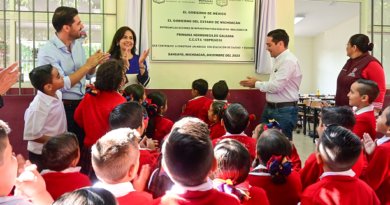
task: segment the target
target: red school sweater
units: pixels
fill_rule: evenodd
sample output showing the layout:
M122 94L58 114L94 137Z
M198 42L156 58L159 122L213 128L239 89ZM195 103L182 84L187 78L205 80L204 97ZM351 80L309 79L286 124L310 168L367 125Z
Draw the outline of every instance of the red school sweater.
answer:
M252 186L249 190L250 198L249 200L243 202L243 205L269 205L269 203L265 190L259 187Z
M309 186L319 181L319 178L324 172L322 165L318 164L317 163L316 154L312 153L305 162L305 165L299 172L302 184L303 190L304 190ZM365 162L363 153L363 151L358 160L352 168L352 169L355 173L355 178L359 178L359 177L362 173Z
M226 134L226 130L225 129L223 125L222 127L221 121L215 123L209 126L211 127L209 127L210 133L210 137L212 140L218 138L219 138L225 135Z
M379 199L382 205L390 205L390 191L389 193L390 187L390 141L388 141L376 147L374 152L372 156L369 161L367 168L363 174L362 173L361 179L365 181L375 192Z
M146 192L142 191L143 192L137 191L133 191L122 197L117 197L118 203L120 205L143 205L153 200L152 195Z
M271 180L271 175L266 173L260 173L264 175L264 176L253 175L259 173L249 173L247 180L250 185L264 189L266 192L270 205L297 205L300 200L302 191L302 185L300 181L299 175L296 171L292 171L290 175L287 178L287 183L278 185L274 184Z
M168 134L169 134L173 126L173 122L170 120L166 118L159 116L155 115L157 116L154 116L155 124L155 130L153 135L153 139L156 140L158 140L158 146L161 147L161 142L164 137Z
M251 160L252 163L256 156L256 140L246 135L225 135L225 136L212 140L213 146L214 147L220 140L227 139L234 139L242 143L248 150L250 154Z
M46 185L46 189L50 194L53 198L55 200L64 194L81 188L90 186L92 185L90 179L85 175L79 172L68 173L56 172L50 172L52 173L47 173L42 175L42 176L45 181Z
M321 205L335 204L346 205L380 205L380 202L375 193L366 183L359 179L354 177L346 176L335 175L333 176L326 176L320 181L310 186L303 192L301 201L301 205L312 205L316 204Z
M77 123L80 127L84 129L86 135L83 143L87 146L91 146L96 143L97 140L110 131L109 120L109 116L111 111L118 105L127 102L126 99L117 92L111 91L101 91L98 97L87 93L77 108L75 112L74 118Z
M210 103L209 105L209 107L212 102L212 100L203 96L202 97L195 99L191 100L188 102L184 111L180 116L184 116L188 115L189 116L198 117L201 110L206 103Z
M371 138L374 140L375 140L377 132L376 129L376 120L374 112L374 110L366 112L357 115L355 113L356 121L353 131L359 138L363 139L363 134L365 133L369 133Z
M208 112L212 103L213 103L213 100L209 100L211 101L206 101L200 110L198 116L199 119L203 120L206 124L210 125L214 124L213 123L209 121L208 116Z
M291 154L291 160L292 162L293 170L299 172L301 169L301 161L299 155L295 146L293 146Z
M139 166L137 174L139 175L140 172L142 168L142 166L148 164L151 168L152 166L159 155L159 154L156 150L150 151L146 149L140 149L139 152L140 150Z
M152 201L147 204L149 205L228 205L241 205L237 198L228 194L220 192L215 189L205 191L188 191L184 194L180 194L180 195L167 192L165 195Z

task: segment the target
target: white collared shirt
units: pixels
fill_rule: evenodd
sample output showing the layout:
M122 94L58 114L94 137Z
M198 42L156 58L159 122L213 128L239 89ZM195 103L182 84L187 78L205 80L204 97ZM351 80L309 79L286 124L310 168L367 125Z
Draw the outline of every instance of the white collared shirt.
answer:
M213 183L211 179L209 178L208 178L207 182L204 183L197 186L185 186L177 184L174 184L174 185L170 191L167 191L167 193L178 194L184 194L188 191L207 191L213 189Z
M374 110L374 106L372 105L368 105L370 106L367 106L357 111L357 107L355 105L353 108L353 112L356 114L354 115L359 115L363 113L372 111Z
M262 176L271 176L271 175L270 173L260 172L249 172L249 175ZM268 169L267 167L261 164L258 165L258 166L254 168L254 170L261 169Z
M299 89L301 82L302 78L302 74L300 66L298 60L294 54L293 54L287 49L276 57L274 66L271 71L269 82L265 82L257 81L254 86L262 92L266 92L266 98L267 102L277 103L284 102L293 102L299 100Z
M43 135L52 137L65 132L67 129L67 125L66 116L63 103L62 102L62 94L58 89L56 92L58 99L38 91L37 94L25 112L24 118L25 124L23 140L29 140L27 150L39 155L42 153L43 143L39 143L31 141L42 137Z
M350 169L346 171L336 172L325 172L320 176L320 180L322 180L324 177L329 176L348 176L353 177L355 176L355 172L351 169Z
M206 96L197 96L192 99L188 101L190 101L195 100Z
M70 167L62 171L59 172L61 173L71 173L80 172L80 171L82 167L78 166L74 167ZM58 173L58 171L51 170L47 169L43 169L40 174L43 175L43 174L52 173Z
M243 132L239 134L232 134L228 132L225 132L227 133L223 136L221 137L226 137L234 135L235 136L248 136Z
M383 137L377 140L377 146L378 146L390 140L390 137L384 136Z
M113 194L116 198L124 196L131 192L135 191L132 184L130 182L126 182L117 184L106 184L101 182L97 182L93 187L96 187L105 189Z
M221 100L213 99L214 103L215 101L227 103L229 102L226 100Z

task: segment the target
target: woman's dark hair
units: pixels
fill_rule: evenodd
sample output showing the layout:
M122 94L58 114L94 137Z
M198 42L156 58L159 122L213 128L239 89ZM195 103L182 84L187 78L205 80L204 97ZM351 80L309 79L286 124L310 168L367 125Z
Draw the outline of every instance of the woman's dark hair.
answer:
M51 84L53 79L53 77L52 73L53 67L51 64L46 64L48 65L43 65L35 68L29 73L29 77L32 85L37 89L42 92L44 92L44 86L47 84Z
M126 32L126 31L130 31L132 33L133 37L133 43L134 41L133 47L130 52L131 52L132 55L136 55L136 36L134 31L130 28L126 26L122 26L124 27L119 28L115 34L113 38L111 46L108 52L109 53L110 53L113 58L118 60L121 59L120 56L121 54L120 47L121 46L117 45L121 39L122 39Z
M215 101L212 103L211 110L215 115L216 113L220 121L223 117L223 114L222 114L224 110L224 105L225 107L226 103L219 101Z
M239 184L245 181L247 177L250 170L250 166L251 164L249 151L245 148L243 144L236 140L232 139L225 139L217 143L214 149L214 155L217 161L218 167L216 174L217 178L226 180L229 179L232 181L233 185Z
M361 52L366 53L368 51L372 51L374 47L374 44L372 43L370 43L369 37L363 34L354 34L349 40L349 44L350 42L351 47L356 46Z
M153 91L147 95L147 98L151 100L151 104L153 104L157 105L158 109L162 107L165 107L167 100L166 95L163 93L159 91ZM148 110L149 121L148 126L146 130L146 134L148 137L149 138L153 138L155 129L155 122L154 115L157 114L150 110Z
M161 152L160 155L158 157L156 164L157 169L151 177L151 181L148 187L154 199L158 198L166 194L166 191L170 190L171 188L174 184L171 179L167 176L163 174L159 174L161 173L162 165L161 161L163 156Z
M52 18L52 24L54 28L57 32L60 32L62 29L64 25L66 25L71 26L74 22L74 18L77 14L78 16L78 10L74 8L62 6L60 7L58 7L55 11Z
M66 193L58 198L58 199L54 201L53 205L117 205L118 203L115 196L110 192L102 188L91 187L87 187Z
M238 102L235 102L230 104L224 112L223 115L223 120L226 131L232 134L239 134L243 132L246 128L248 124L249 120L249 114L245 108L242 104Z
M143 100L143 97L145 93L145 90L143 86L139 84L134 84L127 86L124 90L128 96L132 95L133 96L133 100L136 101Z
M124 80L124 67L118 60L112 59L100 65L98 69L97 68L95 86L97 90L104 91L117 91L120 85Z
M261 161L261 164L266 165L273 155L276 156L290 157L292 149L291 144L287 138L285 137L283 133L276 129L270 129L265 131L264 131L259 138L257 142L257 154ZM278 175L273 175L272 174L271 179L274 184L283 184L287 182L286 178L283 174L279 173Z

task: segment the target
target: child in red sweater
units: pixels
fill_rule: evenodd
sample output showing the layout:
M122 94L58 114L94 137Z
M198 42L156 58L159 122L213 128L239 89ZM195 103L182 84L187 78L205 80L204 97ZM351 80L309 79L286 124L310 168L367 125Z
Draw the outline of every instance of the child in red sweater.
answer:
M150 101L148 106L146 108L148 112L149 118L148 126L146 129L146 136L153 139L158 141L158 144L161 148L161 142L164 137L170 132L173 125L172 121L168 119L163 117L163 116L166 112L168 108L166 95L163 93L159 91L155 91L148 94L147 97Z
M316 128L320 138L327 125L338 125L348 129L352 131L354 127L355 123L355 117L350 107L346 106L341 106L339 107L323 107L322 109L321 116L319 120L319 126ZM305 162L305 166L299 171L303 188L303 190L310 185L315 183L320 180L320 176L324 173L323 167L319 164L317 162L315 153L312 153ZM361 174L365 165L363 152L361 154L358 160L352 167L352 169L355 173L355 177L358 178Z
M377 121L376 130L380 133L385 135L381 138L373 141L371 137L366 134L363 136L364 138L363 142L365 151L368 156L368 160L369 162L367 168L361 177L376 193L382 205L390 205L390 196L389 192L390 188L390 107L387 107L382 114L378 117Z
M212 144L210 139L208 127L204 122L196 118L190 117L185 117L175 123L170 134L163 145L162 152L163 154L162 165L165 171L175 184L169 192L168 190L164 196L156 199L148 204L175 205L193 205L202 204L225 205L238 205L240 204L236 197L220 192L213 188L213 182L208 177L209 173L215 171L217 167L217 163L214 157Z
M92 164L97 176L100 181L93 186L103 188L109 191L117 198L119 205L129 204L140 205L145 204L153 199L149 193L143 192L150 172L150 168L149 165L143 165L142 169L138 178L137 172L139 164L139 151L138 144L140 135L137 131L129 128L119 128L109 132L97 141L92 148ZM130 181L134 180L133 185Z
M376 82L370 80L364 79L360 79L351 85L350 93L348 93L349 103L350 106L354 106L353 108L355 113L356 121L353 131L359 138L363 139L363 133L369 133L372 138L375 139L377 133L375 127L376 129L376 121L374 107L372 104L379 95L379 88Z
M109 123L109 116L111 111L119 104L126 102L126 99L121 96L117 91L125 84L125 70L121 62L114 60L109 60L101 65L97 71L95 86L91 85L87 87L87 93L76 109L74 118L78 125L83 128L86 134L84 141L84 145L81 152L81 158L79 164L82 168L80 172L90 177L92 182L96 180L91 163L91 147L96 141L110 130Z
M71 133L64 133L51 138L44 144L42 152L42 158L43 162L48 169L42 170L41 174L46 183L46 188L47 190L53 198L55 200L62 195L67 192L74 191L74 190L92 185L90 179L85 175L80 173L81 167L76 167L80 157L80 152L79 147L78 140L75 134Z
M323 166L324 173L320 176L320 181L306 188L302 195L301 205L324 204L322 205L335 204L371 205L381 205L374 191L371 187L361 180L354 177L355 174L351 168L356 163L362 152L362 145L359 138L349 130L340 126L334 125L329 125L320 136L316 151L317 162Z
M207 93L208 89L208 82L203 79L198 79L192 82L192 95L193 99L189 100L189 102L182 107L182 112L180 116L186 116L186 115L195 117L199 117L199 115L203 107L207 102L209 106L210 105L212 101L211 99L204 97Z
M248 205L253 205L257 204L264 205L268 205L269 203L268 199L265 192L262 188L251 186L246 179L250 170L251 161L250 160L250 156L248 151L241 143L236 140L232 139L224 139L218 143L214 149L214 155L217 160L218 167L217 171L213 173L215 178L213 181L215 188L222 192L230 194L237 197L240 200L241 204Z
M119 204L115 197L112 193L102 188L87 187L85 188L79 189L65 194L58 198L52 205L77 204L83 204L104 205L115 205Z
M271 205L296 205L300 200L302 188L298 172L292 170L291 160L287 157L291 155L291 145L288 139L278 129L268 129L262 133L257 142L257 155L255 167L249 174L247 180L253 186L263 188L266 192L269 201Z
M217 101L228 103L227 100L229 97L230 96L229 89L226 82L222 80L213 85L212 89L211 94L214 98L214 100L212 101L207 101L204 105L199 113L198 118L210 125L214 123L210 121L208 113L209 113L211 103Z
M132 99L132 101L136 101L142 104L142 103L146 97L146 95L145 90L143 86L139 84L134 84L127 86L124 90L124 94Z
M221 123L221 120L223 116L222 114L224 110L224 106L227 104L222 102L216 101L215 101L209 106L208 115L208 121L212 123L209 127L210 132L210 136L212 140L223 136L226 134L226 131L224 127Z
M226 133L225 135L212 141L214 147L217 143L217 142L226 138L235 139L242 143L247 148L249 152L251 157L252 162L255 158L256 144L256 140L246 135L244 131L249 124L249 114L245 108L241 103L236 102L229 105L226 105L223 111L223 116L221 122L221 124L225 127Z

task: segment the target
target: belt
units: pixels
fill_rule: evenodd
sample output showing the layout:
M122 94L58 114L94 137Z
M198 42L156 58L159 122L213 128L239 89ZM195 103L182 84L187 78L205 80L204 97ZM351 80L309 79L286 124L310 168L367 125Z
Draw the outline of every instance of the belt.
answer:
M267 105L272 108L278 108L290 106L296 106L297 104L297 102L287 102L275 103L267 102Z
M79 105L81 101L82 100L62 100L63 104L68 105Z

